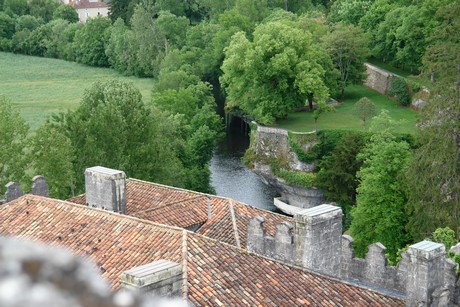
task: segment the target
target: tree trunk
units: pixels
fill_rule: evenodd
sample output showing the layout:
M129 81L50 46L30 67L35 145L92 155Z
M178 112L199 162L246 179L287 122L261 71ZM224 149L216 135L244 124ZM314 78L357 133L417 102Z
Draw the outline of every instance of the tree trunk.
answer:
M345 89L342 85L341 91L340 102L343 102L344 98L344 89Z
M308 98L309 110L312 111L313 109L313 94L308 94Z

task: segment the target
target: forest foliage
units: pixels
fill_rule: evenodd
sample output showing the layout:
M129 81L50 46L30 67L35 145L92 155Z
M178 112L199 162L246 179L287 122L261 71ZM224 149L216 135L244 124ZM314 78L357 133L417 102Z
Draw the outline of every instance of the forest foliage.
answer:
M397 250L409 242L426 237L440 227L450 227L458 238L460 231L459 122L460 4L455 0L335 0L220 0L143 0L112 0L109 18L98 17L80 25L74 9L53 0L2 0L0 4L0 50L31 55L57 58L92 66L111 67L124 74L152 78L154 84L151 104L143 104L139 91L130 84L113 82L99 83L88 89L77 109L53 117L33 134L29 134L27 125L14 111L6 98L0 98L0 129L5 136L0 141L0 190L7 180L27 178L26 167L45 175L53 186L52 196L65 197L82 191L82 169L98 164L123 169L131 176L207 192L211 191L208 166L215 144L222 135L222 120L215 112L216 98L226 100L225 111L249 115L264 124L269 124L304 106L312 111L315 103L321 107L330 96L343 98L348 84L363 82L364 60L370 56L430 80L433 100L422 112L415 141L390 131L384 120L371 121L376 133L323 131L318 132L319 144L303 158L320 160L318 174L309 177L286 173L292 182L312 183L326 190L326 198L338 202L348 214L348 222L360 254L364 253L366 244L381 240L395 260ZM396 79L393 94L402 105L410 103L410 90L403 80ZM357 112L366 126L373 111L372 103L357 105Z

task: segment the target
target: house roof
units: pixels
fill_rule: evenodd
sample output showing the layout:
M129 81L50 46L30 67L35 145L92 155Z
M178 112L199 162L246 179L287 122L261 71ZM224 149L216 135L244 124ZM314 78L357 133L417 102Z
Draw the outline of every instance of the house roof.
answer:
M39 196L27 195L0 207L0 234L23 237L55 245L61 245L77 254L87 256L96 262L103 276L108 279L114 289L118 289L121 273L131 268L161 259L177 262L182 264L186 281L183 290L184 296L194 305L292 305L311 304L315 305L392 306L403 306L404 302L398 299L287 265L253 254L234 246L191 232L176 227L161 225L133 217Z
M83 0L70 0L69 3L73 8L78 9L100 8L105 8L109 7L109 3L101 1Z
M184 228L191 228L195 226L202 225L196 232L226 243L239 246L245 248L247 240L247 227L250 220L258 216L263 216L266 220L264 226L269 234L274 236L277 225L283 222L293 222L292 218L254 207L231 199L172 187L128 178L126 186L126 214L159 223ZM85 195L81 195L68 200L73 203L86 205ZM208 200L211 208L211 218L208 218Z

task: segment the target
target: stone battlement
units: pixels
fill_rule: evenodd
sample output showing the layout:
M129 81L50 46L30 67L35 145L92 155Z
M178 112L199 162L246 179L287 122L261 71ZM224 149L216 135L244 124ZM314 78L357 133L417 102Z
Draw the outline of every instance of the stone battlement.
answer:
M248 229L248 250L286 263L303 267L309 270L314 271L347 281L360 283L379 288L398 292L406 296L407 306L446 306L459 304L460 285L455 270L456 264L446 257L444 245L428 241L423 241L410 246L407 251L402 254L402 259L396 267L388 266L385 254L386 247L380 243L375 243L369 246L368 252L364 259L355 257L355 252L352 246L353 240L351 236L341 234L342 224L342 212L341 208L329 205L322 205L317 207L300 211L294 217L295 226L285 222L278 225L276 233L274 237L267 235L263 225L265 221L261 216L250 221Z

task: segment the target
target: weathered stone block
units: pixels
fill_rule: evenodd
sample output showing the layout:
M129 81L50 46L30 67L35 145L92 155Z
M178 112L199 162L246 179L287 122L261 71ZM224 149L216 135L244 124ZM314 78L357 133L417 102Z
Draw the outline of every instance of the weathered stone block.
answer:
M180 264L166 260L160 260L131 269L123 273L120 282L125 289L130 289L137 292L163 296L181 296L182 280L182 268Z
M277 225L277 231L275 235L275 252L276 258L284 262L289 263L294 263L294 254L293 235L292 231L293 227L290 223L286 222Z
M264 246L265 231L263 227L265 220L263 217L258 216L250 221L248 227L247 245L247 249L252 252L260 254L264 254L265 247Z
M342 216L342 211L340 207L329 205L321 205L313 208L300 211L295 217L295 237L296 259L296 264L318 272L333 276L339 276L341 268L341 258Z
M121 213L126 213L126 176L124 172L99 166L86 169L85 176L86 201L88 206L89 206Z
M9 202L18 198L22 196L23 194L20 186L19 183L15 182L10 182L6 184L6 191L5 195L6 199L6 202Z
M364 83L366 86L384 95L386 95L391 85L393 74L389 72L371 64L365 62L367 77Z
M49 196L49 187L46 181L45 177L41 176L34 176L32 180L32 194L35 195L47 197Z
M423 241L410 246L407 252L409 264L408 265L406 287L407 300L406 301L408 306L429 306L432 302L432 295L436 289L444 286L445 258L445 250L444 245L428 241Z

